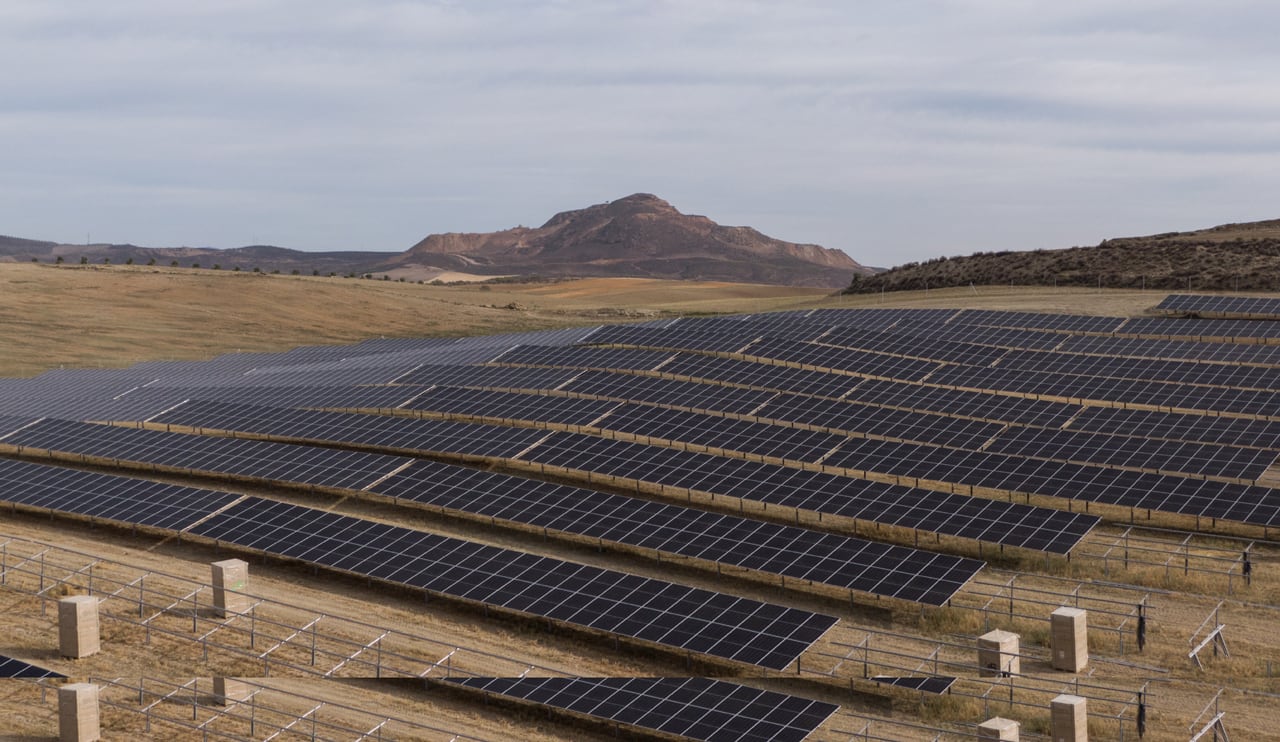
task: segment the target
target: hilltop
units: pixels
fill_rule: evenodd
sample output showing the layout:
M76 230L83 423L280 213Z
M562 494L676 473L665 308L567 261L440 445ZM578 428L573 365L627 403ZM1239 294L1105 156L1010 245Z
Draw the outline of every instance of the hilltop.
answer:
M520 227L493 233L455 233L430 235L393 261L398 267L452 270L484 274L507 273L548 276L639 277L785 285L838 287L845 285L853 274L870 272L842 252L810 244L798 244L775 239L748 227L721 226L705 216L683 214L669 203L651 194L637 193L618 200L557 214L539 228Z
M872 276L857 276L847 291L854 293L930 289L974 285L1102 286L1112 288L1137 288L1183 290L1275 290L1280 284L1280 219L1248 223L1228 224L1200 230L1104 240L1096 246L1049 250L991 252L959 257L942 257L919 263L909 263Z

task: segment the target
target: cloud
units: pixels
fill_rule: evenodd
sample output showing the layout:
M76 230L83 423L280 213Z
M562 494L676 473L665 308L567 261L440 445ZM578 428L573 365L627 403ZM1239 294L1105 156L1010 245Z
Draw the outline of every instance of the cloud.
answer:
M840 247L865 263L887 264L983 249L1067 246L1113 236L1275 216L1258 193L1275 192L1280 153L1280 61L1268 35L1280 17L1267 3L1228 2L1202 8L1145 0L1119 5L1092 0L1054 5L1000 0L901 3L633 2L234 2L189 5L132 0L112 4L17 2L0 6L0 65L23 72L0 77L0 134L8 151L0 185L0 232L68 241L83 235L147 244L280 244L303 249L404 249L430 231L498 229L637 191L655 191L686 211L753 226L781 238Z

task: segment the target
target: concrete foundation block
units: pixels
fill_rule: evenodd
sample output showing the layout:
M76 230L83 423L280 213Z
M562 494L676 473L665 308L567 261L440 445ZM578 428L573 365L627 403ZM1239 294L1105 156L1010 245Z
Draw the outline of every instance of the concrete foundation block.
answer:
M1020 738L1020 724L1016 721L999 717L995 717L977 725L977 739L982 740L989 740L1003 742L1018 742Z
M221 677L214 677L213 682L215 702L222 706L226 706L248 700L252 694L252 686L240 680Z
M1077 673L1082 672L1088 665L1088 655L1087 612L1081 609L1064 607L1056 610L1051 614L1051 631L1052 665L1055 669Z
M97 598L89 595L68 596L59 600L58 611L59 649L62 657L78 659L90 656L100 651L99 602Z
M248 589L249 571L247 562L239 559L230 559L211 563L215 611L220 618L247 612L251 606L250 597L239 592Z
M1077 696L1063 694L1051 700L1051 736L1052 742L1087 742L1088 736L1087 703L1085 698Z
M59 742L95 742L101 739L98 696L99 692L98 686L88 683L75 683L58 687Z
M1020 674L1020 639L1018 634L1001 630L994 630L978 638L977 644L978 648L979 676L984 677L999 677Z

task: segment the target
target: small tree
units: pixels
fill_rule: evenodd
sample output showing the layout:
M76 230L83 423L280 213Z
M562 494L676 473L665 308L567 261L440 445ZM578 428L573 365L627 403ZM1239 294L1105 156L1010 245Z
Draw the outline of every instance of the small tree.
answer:
M215 263L212 267L213 270L219 270L221 269L221 265L219 263Z
M80 260L80 264L83 265L88 264L88 258L85 256L81 256Z
M151 257L146 264L148 266L154 266L157 262L155 258Z
M297 269L293 269L291 274L296 276L300 275L300 271Z
M55 260L55 264L61 265L64 261L64 260L63 256L58 255Z
M195 269L196 269L200 268L200 264L197 262L193 262L191 267Z
M240 272L241 270L240 266L237 265L233 267L233 272Z
M106 264L110 264L111 260L110 261L110 257L104 257L103 259L103 263Z
M132 257L129 257L126 261L126 265L133 265L134 261Z
M259 267L255 266L253 269L253 272L256 273L260 273L261 271Z
M170 266L173 267L178 267L180 263L176 260L172 260Z

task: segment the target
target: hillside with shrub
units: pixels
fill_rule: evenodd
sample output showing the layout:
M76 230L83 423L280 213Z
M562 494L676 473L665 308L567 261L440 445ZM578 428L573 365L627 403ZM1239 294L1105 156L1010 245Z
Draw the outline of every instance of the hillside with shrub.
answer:
M910 263L873 275L856 275L846 292L851 293L932 289L973 285L1101 286L1107 288L1190 290L1280 290L1280 219L1259 222L1223 225L1204 230L1105 240L1096 246L1051 250L981 252L959 257L941 257L918 263Z

